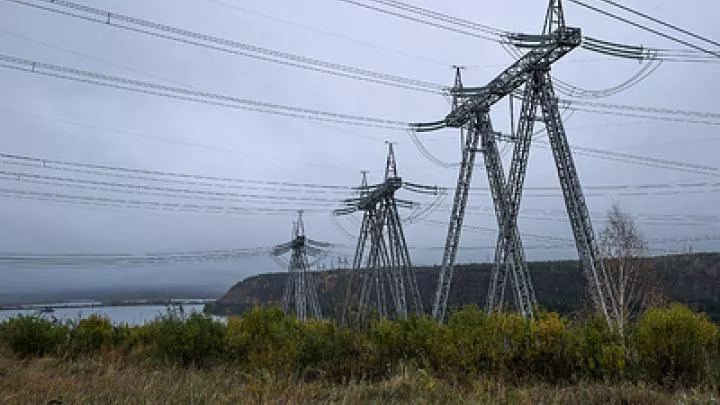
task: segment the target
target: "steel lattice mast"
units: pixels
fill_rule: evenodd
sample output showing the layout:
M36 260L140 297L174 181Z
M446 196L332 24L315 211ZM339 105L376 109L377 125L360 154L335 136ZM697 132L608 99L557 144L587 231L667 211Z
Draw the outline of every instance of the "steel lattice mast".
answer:
M532 75L526 84L520 116L517 135L513 141L515 142L509 175L506 183L501 159L494 136L489 134L482 139L483 152L498 223L499 232L495 254L495 264L488 293L487 311L503 310L505 287L508 277L512 277L512 291L517 309L524 318L533 318L533 307L537 304L522 245L520 234L517 228L517 218L532 137L537 104L535 94L536 84Z
M441 121L413 125L416 131L428 131L449 127L467 129L467 135L464 141L463 154L433 309L433 316L439 320L445 320L449 293L474 164L476 152L481 151L484 157L499 228L494 270L488 295L488 310L492 311L502 308L506 282L511 278L516 306L525 318L532 317L532 310L536 302L517 225L517 220L529 153L536 111L539 107L549 136L557 171L581 264L588 280L589 292L597 310L610 322L618 316L616 307L595 239L589 215L560 114L550 74L551 65L582 43L582 37L580 28L566 27L560 0L550 0L542 36L524 36L517 41L532 41L532 49L484 87L466 88L457 76L452 92L454 99L452 111ZM506 182L496 142L497 134L493 131L489 116L490 107L524 85L523 102L509 175Z
M366 172L364 172L359 198L345 200L348 207L334 211L336 215L344 215L359 211L363 211L363 219L358 237L351 276L349 278L344 315L344 321L351 322L352 312L355 312L356 321L361 323L365 321L370 311L374 311L381 318L395 317L406 318L409 312L423 313L421 298L399 214L398 207L412 207L412 202L395 198L395 192L403 186L402 179L398 176L397 167L393 145L388 142L388 154L385 169L384 182L374 186L368 186Z
M321 248L330 246L329 244L315 241L306 237L303 218L303 211L298 211L298 220L293 222L292 238L290 242L274 247L273 256L279 256L289 251L292 251L288 269L288 276L283 296L283 307L286 312L294 312L298 320L305 320L310 317L321 318L320 304L315 286L310 270L309 255L318 255L322 253Z

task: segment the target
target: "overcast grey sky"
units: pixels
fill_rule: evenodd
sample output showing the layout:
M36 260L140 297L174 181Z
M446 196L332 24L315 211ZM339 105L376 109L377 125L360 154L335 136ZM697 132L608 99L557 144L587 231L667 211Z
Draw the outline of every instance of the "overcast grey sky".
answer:
M399 172L407 181L454 188L458 169L438 167L426 159L403 131L324 124L126 92L3 69L0 73L0 152L95 164L260 180L357 186L361 170L369 170L370 182L380 181L386 152L385 140L396 142ZM261 101L410 122L439 120L450 110L444 97L346 79L190 46L0 1L0 53L125 77L184 86ZM465 85L481 86L513 60L496 44L383 15L334 0L262 1L222 0L252 12L243 11L205 0L82 0L84 4L250 44L385 73L449 85L453 79L452 64L465 65ZM295 214L245 215L158 212L7 199L0 199L0 251L40 253L130 253L227 249L269 246L288 240ZM650 221L650 215L718 215L719 187L695 187L680 195L657 195L658 189L640 190L649 196L589 189L598 186L718 182L718 178L576 155L576 162L597 231L603 224L603 214L614 201L635 216L649 239L720 234L720 218ZM718 127L576 112L566 123L570 144L717 167ZM230 283L254 273L283 270L270 259L253 259L224 264L173 266L161 268L58 270L3 270L0 292L94 284L136 283ZM644 82L602 102L716 112L718 64L665 63ZM499 2L422 0L414 4L514 32L536 33L540 31L547 1L510 0ZM554 66L554 76L583 88L604 89L625 81L642 66L637 62L614 59L578 49ZM526 191L519 225L522 232L572 238L558 186L555 191ZM624 3L712 38L720 38L720 29L714 20L720 8L713 0L698 0L693 3L633 0ZM677 49L678 45L569 4L565 4L568 25L581 27L587 35L611 41ZM557 178L549 149L533 146L526 187L557 187ZM457 130L447 130L421 135L432 154L450 163L460 160ZM306 214L306 228L311 238L349 245L354 242L334 226L327 212ZM447 226L417 222L405 227L410 246L438 247L443 245ZM489 194L481 190L471 193L465 225L495 228ZM0 180L0 188L125 198L142 197ZM533 249L544 242L526 239L528 259L576 258L575 248ZM461 247L494 246L495 234L467 230L462 234ZM507 103L502 102L492 112L497 131L510 131ZM459 262L488 260L493 250L460 249ZM440 263L442 250L414 250L414 263ZM450 194L428 220L447 222L452 201ZM694 250L718 250L719 241L691 242ZM650 244L654 248L681 252L688 243ZM478 166L472 186L487 187L487 176ZM428 204L431 198L404 193L404 197ZM296 209L318 207L289 203L273 207ZM354 234L358 227L353 220L340 220ZM20 170L2 162L0 170ZM34 172L69 177L73 173ZM301 28L299 24L334 35Z

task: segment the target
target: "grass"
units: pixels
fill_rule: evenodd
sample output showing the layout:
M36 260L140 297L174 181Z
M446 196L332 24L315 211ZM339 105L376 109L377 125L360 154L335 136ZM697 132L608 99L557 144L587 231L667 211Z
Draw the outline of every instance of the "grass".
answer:
M114 326L109 319L91 317L72 324L32 317L16 317L0 323L0 404L196 404L335 403L542 404L559 403L598 404L715 404L720 384L720 330L705 317L681 305L648 310L623 337L609 328L603 319L567 320L549 312L528 323L512 313L489 316L473 306L455 312L445 325L428 318L375 322L363 328L342 328L330 321L299 322L278 308L258 308L223 324L201 315L186 315L172 311L148 324L134 327Z
M717 393L690 390L673 392L642 385L619 385L592 383L567 386L540 384L512 385L497 381L480 378L468 385L458 386L436 379L416 368L380 382L369 383L358 381L343 384L323 382L301 382L291 378L277 378L268 374L249 375L229 366L222 366L200 369L177 366L149 366L106 355L74 360L51 357L21 359L6 350L0 350L0 404L47 404L54 400L64 404L273 404L337 403L344 404L369 403L387 404L402 403L475 404L530 404L547 403L610 404L716 404Z

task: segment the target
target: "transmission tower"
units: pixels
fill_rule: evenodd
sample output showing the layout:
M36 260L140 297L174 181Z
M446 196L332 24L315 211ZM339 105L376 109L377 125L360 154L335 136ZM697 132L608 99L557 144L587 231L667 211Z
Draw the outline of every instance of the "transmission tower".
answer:
M359 192L359 197L345 200L346 207L335 211L335 215L346 215L359 211L363 211L363 218L358 236L351 274L349 278L344 317L344 321L348 322L352 312L356 312L356 321L360 323L366 321L369 311L375 311L380 318L392 317L405 318L411 311L419 314L423 312L421 297L397 207L411 208L414 202L396 198L395 194L403 185L403 181L398 175L393 145L388 142L388 154L386 163L384 181L378 185L368 186L367 179L367 172L363 172L363 177ZM422 186L412 185L418 192L422 192Z
M517 47L528 46L529 51L484 87L464 87L457 68L455 85L451 91L453 98L453 110L442 120L429 123L412 124L417 132L452 127L467 131L464 142L462 159L433 309L433 317L442 321L446 317L449 293L476 154L482 151L499 228L495 257L495 263L488 294L487 310L494 311L502 309L507 281L510 279L516 307L525 318L532 318L536 301L517 225L517 219L525 177L536 112L539 106L550 141L561 187L583 271L587 277L589 293L596 308L609 323L618 316L616 307L595 239L588 211L561 118L550 72L550 66L582 43L582 34L579 28L566 27L560 0L550 0L542 35L524 36L512 39ZM511 95L524 85L523 99L517 130L510 139L514 145L509 173L506 180L496 140L504 137L493 130L489 112L492 106L505 97Z
M309 262L308 256L324 257L326 253L323 249L332 246L328 243L314 241L305 235L303 216L303 211L298 211L298 220L293 222L292 236L289 242L275 246L272 252L273 256L277 258L286 253L291 252L288 268L289 273L283 295L283 307L286 312L295 312L298 320L305 320L310 317L321 318L321 312L317 293L310 268L313 263Z

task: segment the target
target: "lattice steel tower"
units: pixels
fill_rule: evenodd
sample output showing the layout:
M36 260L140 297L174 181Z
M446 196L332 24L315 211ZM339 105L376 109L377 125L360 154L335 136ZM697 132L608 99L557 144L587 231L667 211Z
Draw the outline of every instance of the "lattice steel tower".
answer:
M532 318L536 301L517 225L517 219L525 177L536 112L539 107L549 138L566 207L583 270L588 280L589 293L597 310L611 323L617 316L617 310L599 252L589 215L561 118L550 72L551 65L582 43L582 37L580 28L566 27L560 0L550 0L542 35L512 35L507 39L518 47L527 46L529 51L484 87L470 88L463 86L457 69L455 85L451 91L453 98L453 109L443 120L430 123L413 124L414 129L419 132L449 127L465 129L468 133L464 140L463 154L433 309L433 316L439 320L445 320L451 282L476 154L479 150L483 155L499 229L495 257L495 264L488 293L487 310L492 311L502 309L506 283L510 279L517 310L526 318ZM516 133L513 137L514 147L509 173L506 180L497 144L500 135L493 130L489 112L492 105L523 87L523 100Z
M327 248L331 244L315 241L306 237L303 218L303 211L298 211L298 220L293 222L292 238L289 242L276 246L273 250L272 254L277 257L291 251L291 255L288 270L288 276L283 296L283 307L286 312L294 312L299 320L305 320L310 317L321 318L321 313L319 301L311 271L308 256L315 256L323 254L322 248Z
M396 198L395 194L403 185L403 181L398 175L393 145L388 142L388 154L386 163L384 181L376 186L368 186L366 174L364 171L359 197L345 200L346 207L335 211L335 215L344 215L359 211L364 212L360 231L358 237L351 276L349 278L344 317L346 322L350 322L353 312L357 322L365 322L370 311L375 311L380 318L394 317L405 318L409 312L422 313L423 309L421 298L397 207L412 207L412 202Z

